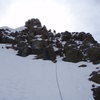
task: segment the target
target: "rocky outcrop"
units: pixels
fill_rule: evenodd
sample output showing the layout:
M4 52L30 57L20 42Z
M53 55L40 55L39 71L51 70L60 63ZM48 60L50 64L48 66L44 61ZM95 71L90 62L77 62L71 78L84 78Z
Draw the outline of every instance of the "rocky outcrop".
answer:
M83 55L81 51L73 47L76 47L74 45L70 46L69 47L66 43L64 46L64 50L65 58L63 59L64 61L73 62L77 62L82 61L83 57Z
M56 57L59 56L61 57L63 61L74 62L85 61L89 61L95 63L93 64L97 64L100 63L100 44L96 41L95 40L90 33L80 32L69 32L67 31L59 33L56 33L56 31L52 32L50 31L52 30L47 30L46 26L42 26L40 21L38 20L40 19L29 19L25 24L24 29L19 31L14 31L16 32L9 30L11 29L0 29L0 43L8 43L12 45L12 47L11 48L16 50L18 51L17 55L25 57L26 56L33 54L35 54L38 59L40 58L46 60L51 60L55 62L56 62Z
M100 84L100 70L98 71L93 71L90 75L90 76L89 80L95 82L95 83Z
M89 48L87 51L87 55L89 60L95 64L96 64L100 63L100 48L96 47L91 47L93 48Z
M28 20L25 24L25 26L30 30L34 28L41 27L41 21L40 23L39 19L32 19Z
M96 71L93 71L90 75L90 76L89 80L98 84L100 84L100 70ZM95 85L92 85L93 89L92 87L93 95L93 96L95 100L99 100L100 98L100 86L98 87L99 86L95 87Z
M100 87L97 87L92 89L93 93L93 96L95 100L100 100Z

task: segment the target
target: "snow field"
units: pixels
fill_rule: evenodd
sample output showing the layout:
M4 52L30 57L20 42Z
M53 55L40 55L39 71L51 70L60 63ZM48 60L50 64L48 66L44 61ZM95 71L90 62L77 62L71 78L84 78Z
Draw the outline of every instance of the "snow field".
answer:
M11 49L5 49L5 45L1 44L0 45L0 100L60 100L60 97L57 85L56 78L56 64L51 62L51 61L36 60L32 59L35 57L33 55L26 57L22 57L16 56L16 51L15 51ZM98 67L98 65L92 65L91 63L82 62L76 63L74 63L64 62L58 59L57 66L57 71L58 79L60 87L61 92L63 97L63 100L94 100L92 94L91 88L93 83L89 81L88 80L89 76L92 71L96 70L96 66ZM82 64L86 64L88 66L84 68L79 68L78 66Z

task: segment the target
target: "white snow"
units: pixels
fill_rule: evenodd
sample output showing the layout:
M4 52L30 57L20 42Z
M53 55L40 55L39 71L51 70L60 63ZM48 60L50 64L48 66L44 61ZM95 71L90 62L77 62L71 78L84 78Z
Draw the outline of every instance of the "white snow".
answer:
M51 62L51 61L36 60L32 59L35 57L33 55L26 57L22 57L16 56L16 51L15 51L11 49L1 48L6 46L2 44L0 44L0 100L60 100L60 98L56 80L56 64ZM57 63L57 67L58 79L61 91L63 98L63 100L94 100L92 94L91 88L93 83L89 81L88 80L90 73L96 69L99 65L95 65L95 66L90 63L83 62L75 63L64 62L59 58ZM82 64L86 64L88 66L84 68L79 68L78 66Z
M40 41L42 40L41 35L36 35L35 38Z
M23 26L13 29L13 32L17 32L15 31L19 32L26 29L26 27L24 26Z
M37 28L39 26L33 26L33 28Z
M13 29L7 26L2 26L4 27L0 27L0 29L5 29L3 30L9 29L7 30L11 30Z
M37 35L34 37L38 38L41 38L41 35Z
M62 42L63 47L66 43L65 40L64 42Z
M37 38L37 40L41 41L43 39L41 38Z
M59 49L57 47L53 46L54 51L58 51Z
M75 41L76 43L82 45L82 41Z
M14 34L16 31L19 32L27 28L24 26L18 27L18 28L12 29L13 28L7 27L7 26L0 27L0 29L3 29L6 30L6 32L11 33L12 31ZM7 29L7 30L6 29Z

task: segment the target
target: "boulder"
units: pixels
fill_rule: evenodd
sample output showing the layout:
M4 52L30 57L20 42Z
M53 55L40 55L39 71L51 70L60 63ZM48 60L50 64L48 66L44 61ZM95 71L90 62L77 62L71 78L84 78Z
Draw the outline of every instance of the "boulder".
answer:
M32 54L31 48L27 47L22 47L24 48L19 49L17 55L24 57L28 56L28 55Z
M54 63L56 60L56 52L55 54L54 50L52 46L48 46L44 48L43 53L43 59L46 60L52 60Z
M16 50L18 51L17 54L18 55L24 57L28 56L28 55L32 54L32 51L30 47L28 47L28 44L24 42L19 42L17 45Z
M65 61L72 62L77 62L82 61L83 57L83 55L81 51L73 48L74 47L68 46L65 45L64 48L64 52L65 56L63 60Z
M87 55L90 61L94 63L92 64L96 64L100 63L100 48L94 47L90 48L87 50Z
M31 44L32 54L40 55L42 53L43 49L43 43L45 43L41 40L42 41L36 40L34 40L34 42L33 40Z
M70 37L72 36L70 32L66 31L63 33L62 34L62 41L67 41L72 38Z

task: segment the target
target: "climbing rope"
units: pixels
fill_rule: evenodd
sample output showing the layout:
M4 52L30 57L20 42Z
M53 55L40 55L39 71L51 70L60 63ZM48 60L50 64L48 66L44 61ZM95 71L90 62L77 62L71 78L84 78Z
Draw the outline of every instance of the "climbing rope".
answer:
M55 63L56 67L55 65L56 69L55 68L56 73L56 80L59 93L60 97L61 100L63 100L63 98L60 86L58 78L58 73L57 66L57 62Z

